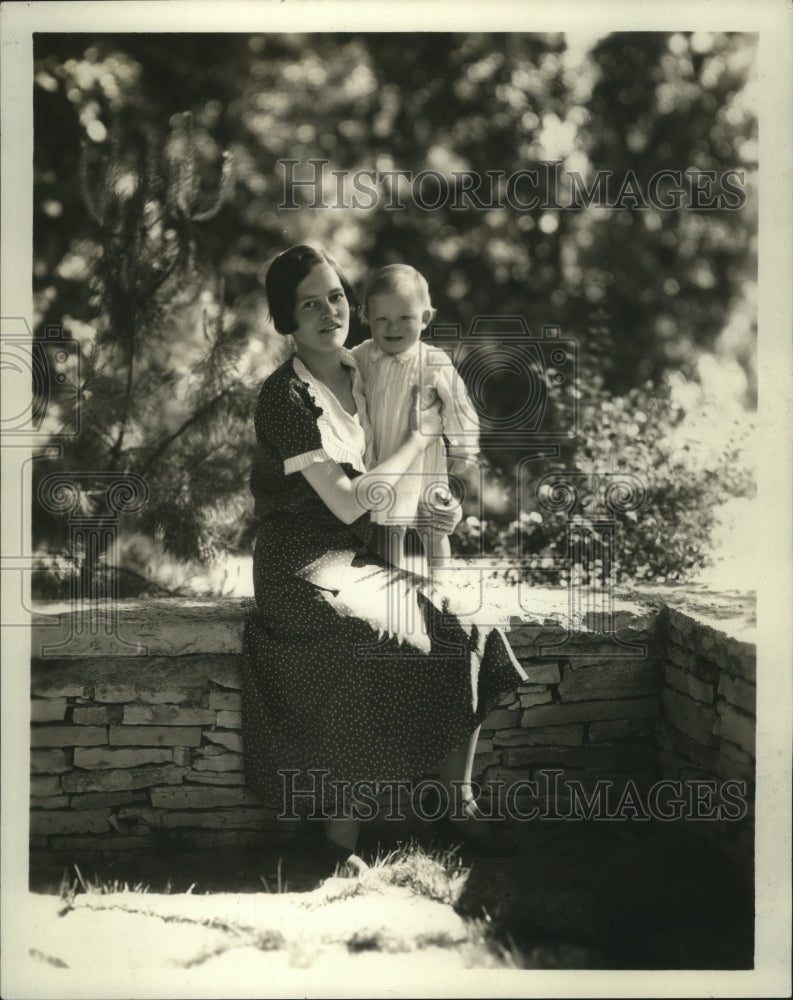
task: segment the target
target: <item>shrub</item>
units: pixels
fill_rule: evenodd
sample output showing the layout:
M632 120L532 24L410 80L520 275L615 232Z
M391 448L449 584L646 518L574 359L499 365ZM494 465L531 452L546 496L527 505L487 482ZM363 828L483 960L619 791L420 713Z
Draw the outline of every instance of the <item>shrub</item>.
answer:
M682 581L712 561L711 533L723 504L730 498L752 496L753 481L749 448L752 427L737 404L732 411L706 396L698 385L674 373L657 388L651 382L615 398L594 384L580 402L579 433L570 454L547 462L537 475L520 483L520 499L514 481L495 469L488 477L498 481L515 514L508 520L496 512L486 520L470 514L462 522L452 540L456 555L474 555L483 551L507 558L520 557L520 566L503 574L545 584L628 582L633 581ZM599 547L569 549L568 530L577 529L589 536L605 521L611 521L617 538L613 556ZM621 476L630 478L641 492L637 509L613 510L603 503L607 487ZM570 512L548 510L548 475L554 473L556 482L574 484L578 492L577 506Z

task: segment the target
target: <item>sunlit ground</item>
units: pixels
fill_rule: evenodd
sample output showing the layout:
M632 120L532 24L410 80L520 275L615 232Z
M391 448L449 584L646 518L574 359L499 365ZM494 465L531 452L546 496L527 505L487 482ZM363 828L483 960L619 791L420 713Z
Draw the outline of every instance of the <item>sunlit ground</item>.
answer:
M701 570L692 578L692 582L707 585L716 590L756 590L758 583L758 572L756 564L756 541L754 532L756 501L744 498L736 498L727 502L720 512L720 522L713 532L713 564ZM186 592L209 593L232 597L253 597L252 557L230 556L222 559L213 567L185 578L184 569L177 566L172 568L174 586L184 587ZM165 586L168 579L167 567L163 567L160 580Z
M760 581L757 563L756 524L757 501L745 498L734 498L726 503L719 513L720 522L713 531L713 564L703 569L693 578L694 582L705 584L716 590L756 590Z
M732 498L721 509L712 536L712 564L700 570L691 578L691 582L703 584L720 591L736 590L743 592L757 589L759 573L757 563L756 516L757 500L745 498ZM252 556L224 556L211 567L187 571L183 565L164 559L152 575L161 586L187 594L199 594L235 597L253 597Z

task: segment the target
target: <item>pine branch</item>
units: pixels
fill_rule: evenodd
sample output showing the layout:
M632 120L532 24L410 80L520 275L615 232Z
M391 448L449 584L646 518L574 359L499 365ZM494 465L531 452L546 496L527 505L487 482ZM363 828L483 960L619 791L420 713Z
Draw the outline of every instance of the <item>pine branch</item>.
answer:
M197 410L181 424L179 428L165 439L147 461L139 472L140 475L144 475L175 441L200 419L229 393L228 388L210 400Z

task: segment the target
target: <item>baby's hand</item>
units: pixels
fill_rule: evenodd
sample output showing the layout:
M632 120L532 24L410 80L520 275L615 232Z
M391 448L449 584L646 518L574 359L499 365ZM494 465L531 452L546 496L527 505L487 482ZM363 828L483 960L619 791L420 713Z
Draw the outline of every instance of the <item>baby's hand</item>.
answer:
M429 520L433 529L444 534L451 534L459 523L462 517L461 503L448 491L442 497L437 491L433 495L433 502L419 501L418 508L418 516L420 520L425 519Z
M424 392L416 384L412 388L412 401L409 423L411 432L419 432L425 439L425 447L430 444L432 440L439 438L443 432L443 427L441 415L441 405L439 397L435 394L433 398L427 405L423 399Z
M420 389L421 401L421 407L425 409L432 405L439 399L438 393L432 385L422 384Z

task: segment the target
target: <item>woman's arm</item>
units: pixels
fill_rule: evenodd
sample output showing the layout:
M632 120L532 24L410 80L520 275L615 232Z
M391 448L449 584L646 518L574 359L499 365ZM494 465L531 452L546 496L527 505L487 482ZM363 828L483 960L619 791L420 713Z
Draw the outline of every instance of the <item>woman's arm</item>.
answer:
M351 481L339 464L332 461L316 462L301 472L332 513L345 524L350 524L369 511L380 508L390 483L405 473L431 442L437 439L442 433L442 421L440 415L440 405L436 403L421 411L418 395L414 390L409 430L403 443L389 458L365 474Z

